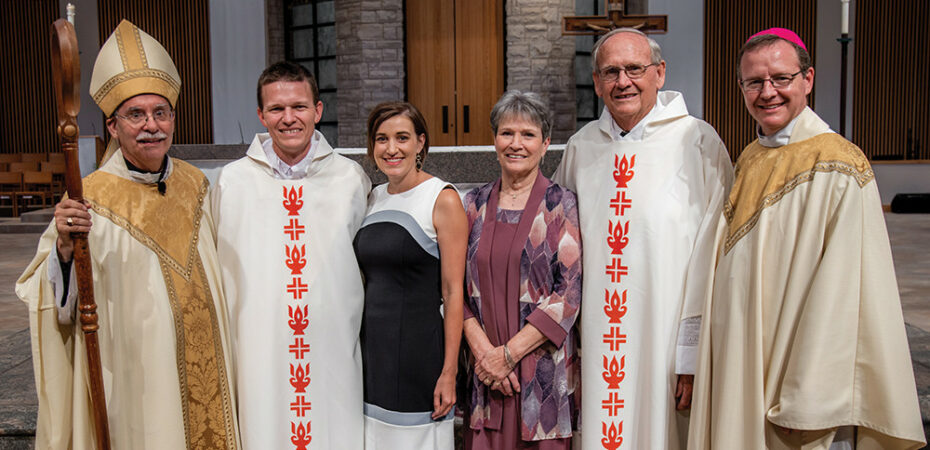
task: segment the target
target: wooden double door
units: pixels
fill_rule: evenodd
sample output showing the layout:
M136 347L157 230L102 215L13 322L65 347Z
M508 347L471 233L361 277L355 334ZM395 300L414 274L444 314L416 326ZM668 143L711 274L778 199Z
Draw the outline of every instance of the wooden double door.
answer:
M407 99L422 112L429 128L431 145L493 145L493 134L489 126L490 111L504 89L505 82L504 59L504 0L406 0Z

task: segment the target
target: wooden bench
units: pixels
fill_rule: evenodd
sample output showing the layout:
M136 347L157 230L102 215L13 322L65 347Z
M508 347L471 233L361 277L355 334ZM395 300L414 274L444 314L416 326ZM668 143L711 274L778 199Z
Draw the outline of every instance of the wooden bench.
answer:
M17 172L0 172L0 210L11 210L11 217L18 217L18 205L16 199L16 193L23 189L22 184L23 173Z
M15 193L16 200L19 210L24 212L33 209L43 209L49 207L52 203L55 191L53 186L52 175L50 172L27 171L22 174L22 189Z

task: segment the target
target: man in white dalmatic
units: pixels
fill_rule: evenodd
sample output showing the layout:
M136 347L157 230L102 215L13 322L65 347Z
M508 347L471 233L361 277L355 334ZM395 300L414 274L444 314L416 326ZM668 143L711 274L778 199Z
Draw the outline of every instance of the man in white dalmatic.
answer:
M593 75L596 92L606 105L599 120L588 124L571 138L553 180L577 192L584 249L583 305L581 322L582 344L582 440L584 448L678 449L684 446L691 392L701 312L713 266L714 230L733 177L729 155L712 126L689 115L681 93L658 90L664 85L666 65L657 43L637 30L626 28L611 31L596 42L593 53Z
M213 192L213 209L217 232L217 247L228 304L233 348L236 358L242 441L246 449L361 449L363 445L363 389L359 337L364 289L351 243L365 215L370 182L358 164L334 152L322 134L314 129L324 110L314 76L297 63L279 62L264 70L258 82L258 117L269 132L256 135L245 156L223 168Z

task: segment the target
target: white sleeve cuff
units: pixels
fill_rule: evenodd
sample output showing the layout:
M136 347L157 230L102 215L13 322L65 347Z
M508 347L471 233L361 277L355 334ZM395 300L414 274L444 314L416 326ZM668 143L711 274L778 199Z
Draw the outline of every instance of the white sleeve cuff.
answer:
M699 336L701 327L701 316L687 318L681 321L679 329L676 350L676 364L675 373L691 375L695 374L697 361Z
M71 271L67 286L66 287L61 268L61 264L56 251L54 249L50 253L47 263L47 275L53 287L53 293L55 297L55 304L58 311L58 324L67 325L74 323L74 319L77 300L76 278L73 270Z

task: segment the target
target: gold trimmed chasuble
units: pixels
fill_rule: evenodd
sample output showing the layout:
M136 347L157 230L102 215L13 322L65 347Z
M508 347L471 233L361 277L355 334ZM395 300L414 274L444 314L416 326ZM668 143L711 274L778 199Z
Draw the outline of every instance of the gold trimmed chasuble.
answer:
M208 209L204 209L209 183L199 169L175 159L164 196L153 186L130 181L121 155L84 179L85 198L91 203L93 227L89 236L100 325L98 330L113 448L235 449L239 446L226 319ZM41 404L37 430L37 448L91 448L93 437L86 394L86 364L80 326L55 323L55 300L46 275L47 254L55 251L56 231L53 223L40 242L39 253L17 284L17 292L30 306L37 390Z
M704 309L688 445L688 449L828 449L839 427L856 427L854 446L858 449L913 449L923 447L924 436L894 268L878 190L869 163L858 148L834 132L808 108L799 117L786 146L765 148L755 141L743 152L737 165L737 177L717 229L719 242L712 294ZM789 434L779 429L796 430Z

